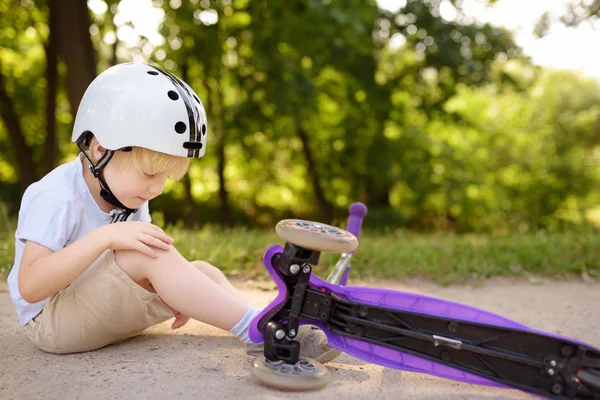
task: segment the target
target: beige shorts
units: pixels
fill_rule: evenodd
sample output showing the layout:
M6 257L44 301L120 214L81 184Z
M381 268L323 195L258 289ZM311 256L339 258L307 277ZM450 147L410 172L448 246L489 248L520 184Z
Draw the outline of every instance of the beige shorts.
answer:
M25 326L30 338L40 349L52 353L62 354L95 350L110 344L119 342L141 333L144 329L173 317L173 313L160 299L156 293L152 293L135 283L117 264L112 251L107 251L90 267L68 287L51 297L45 305L43 311Z

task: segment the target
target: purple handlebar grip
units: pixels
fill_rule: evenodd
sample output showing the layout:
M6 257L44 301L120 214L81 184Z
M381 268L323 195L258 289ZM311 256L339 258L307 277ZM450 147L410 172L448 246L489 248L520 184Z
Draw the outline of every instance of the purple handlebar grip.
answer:
M363 203L357 202L351 205L349 209L350 215L348 219L347 226L347 230L358 238L361 230L362 224L364 219L367 214L367 207Z

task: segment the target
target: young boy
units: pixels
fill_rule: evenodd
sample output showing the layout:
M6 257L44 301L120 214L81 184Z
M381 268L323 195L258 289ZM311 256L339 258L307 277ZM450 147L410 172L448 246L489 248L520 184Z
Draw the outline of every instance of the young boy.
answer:
M174 247L173 240L160 228L152 224L148 209L148 201L160 195L167 179L180 179L187 171L191 158L201 158L206 150L207 121L204 107L190 86L167 71L143 63L125 63L110 68L98 76L86 90L76 116L72 137L82 151L76 159L58 167L26 190L22 200L15 237L16 247L15 262L8 279L9 291L20 321L35 344L44 351L61 354L94 350L129 338L149 327L175 317L172 328L181 327L191 318L231 332L247 345L247 352L252 355L262 352L261 345L252 345L248 337L249 324L259 310L250 306L219 269L203 261L188 262ZM324 362L334 358L340 352L329 347L324 332L305 325L298 335L305 356Z

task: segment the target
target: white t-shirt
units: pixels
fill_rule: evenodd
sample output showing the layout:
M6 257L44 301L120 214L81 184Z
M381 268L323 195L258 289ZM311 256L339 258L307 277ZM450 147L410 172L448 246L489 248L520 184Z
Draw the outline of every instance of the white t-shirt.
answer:
M114 214L123 211L117 208L109 213L102 211L94 200L84 179L82 160L83 154L79 154L77 158L56 168L41 179L28 187L25 192L22 199L18 217L18 223L15 235L15 258L13 267L8 278L8 285L11 299L16 309L21 326L26 324L40 312L48 299L32 304L25 301L21 296L18 289L18 272L24 247L26 241L33 241L50 249L55 252L60 250L74 242L96 228L111 223ZM127 221L151 221L148 209L148 201L137 212L130 215Z

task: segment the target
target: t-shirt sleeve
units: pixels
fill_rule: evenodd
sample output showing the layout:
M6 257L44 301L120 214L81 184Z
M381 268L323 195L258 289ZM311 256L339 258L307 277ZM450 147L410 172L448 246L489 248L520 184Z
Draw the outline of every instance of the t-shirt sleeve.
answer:
M140 220L143 222L150 222L152 221L151 216L149 212L149 203L147 200L140 208L140 212L141 212L140 216Z
M65 247L75 228L77 222L76 211L69 202L50 196L46 196L39 194L28 201L27 206L20 212L16 236L16 240L27 241L32 241L44 246L56 252Z

